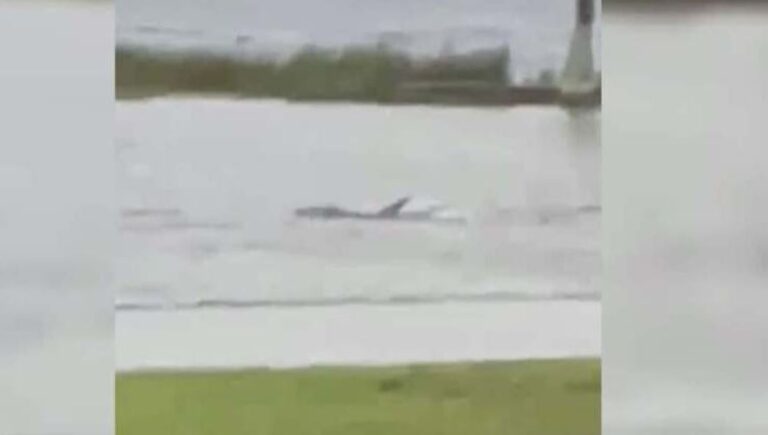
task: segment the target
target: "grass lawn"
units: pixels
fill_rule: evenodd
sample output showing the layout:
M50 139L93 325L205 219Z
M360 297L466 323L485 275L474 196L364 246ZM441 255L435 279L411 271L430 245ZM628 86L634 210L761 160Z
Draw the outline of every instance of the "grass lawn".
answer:
M598 435L600 431L600 407L601 399L600 362L596 359L561 360L422 365L371 368L325 367L291 370L258 369L220 372L119 373L116 383L117 435L492 435Z

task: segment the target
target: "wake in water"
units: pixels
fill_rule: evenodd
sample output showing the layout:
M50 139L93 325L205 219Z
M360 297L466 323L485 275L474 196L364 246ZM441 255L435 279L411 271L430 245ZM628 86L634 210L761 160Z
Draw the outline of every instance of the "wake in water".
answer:
M115 306L121 310L194 309L216 307L290 306L360 304L410 304L455 301L487 301L596 300L600 298L593 279L599 261L598 248L592 241L600 208L581 207L536 213L505 209L447 226L442 222L364 218L314 219L292 218L269 238L254 240L236 226L199 225L188 227L161 227L152 232L141 230L125 230L127 246L144 247L122 262L126 280Z
M205 299L189 302L117 302L115 308L120 311L136 310L141 311L185 310L213 308L220 308L289 307L333 306L352 305L403 305L426 304L456 302L523 302L560 301L579 301L592 302L600 300L600 294L558 292L549 295L543 294L536 294L508 293L500 292L496 293L469 295L459 294L452 294L425 296L405 296L382 299L359 297L353 297L333 299L307 299L291 301L287 300L261 300Z

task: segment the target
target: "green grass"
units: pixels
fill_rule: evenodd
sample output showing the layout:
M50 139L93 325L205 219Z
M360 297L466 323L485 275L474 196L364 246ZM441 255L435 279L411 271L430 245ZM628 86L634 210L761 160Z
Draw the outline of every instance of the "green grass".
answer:
M119 374L116 383L117 435L497 435L596 435L600 433L600 360L578 360L526 361L374 368L313 368L297 370L274 370L258 369L226 372L190 373L172 372Z

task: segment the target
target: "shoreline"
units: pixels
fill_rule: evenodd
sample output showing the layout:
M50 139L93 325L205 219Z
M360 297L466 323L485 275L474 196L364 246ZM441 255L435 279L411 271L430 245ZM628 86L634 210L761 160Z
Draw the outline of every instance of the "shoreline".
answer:
M118 377L147 376L171 376L220 375L261 372L266 373L296 373L322 371L354 372L361 371L394 370L415 370L436 368L513 365L518 364L524 365L568 363L598 363L602 360L600 355L582 355L580 356L550 357L514 359L475 359L427 362L405 362L382 364L345 364L321 363L304 366L279 367L261 366L208 367L156 368L148 367L119 371L114 374Z
M115 99L119 102L133 102L167 98L198 98L244 100L254 101L263 100L281 101L287 103L322 104L326 105L343 104L355 104L376 105L388 107L401 107L416 106L439 107L506 108L527 107L550 107L568 109L600 110L602 106L601 101L601 87L587 94L569 96L560 94L557 89L529 87L511 87L503 89L499 93L479 99L464 94L466 90L460 89L443 93L425 93L406 91L393 100L386 100L343 98L295 98L266 95L262 96L233 92L181 91L158 89L143 89L139 87L126 87L116 86L115 91Z

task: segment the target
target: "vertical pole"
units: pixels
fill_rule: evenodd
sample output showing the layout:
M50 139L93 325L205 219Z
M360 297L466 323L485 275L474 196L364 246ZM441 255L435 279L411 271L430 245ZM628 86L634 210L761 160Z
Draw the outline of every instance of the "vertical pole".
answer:
M592 44L592 27L594 20L594 0L576 0L576 14L575 27L571 39L568 55L560 79L560 90L565 95L574 95L587 94L596 88Z
M594 0L578 0L577 9L577 25L581 25L592 26L594 22Z

